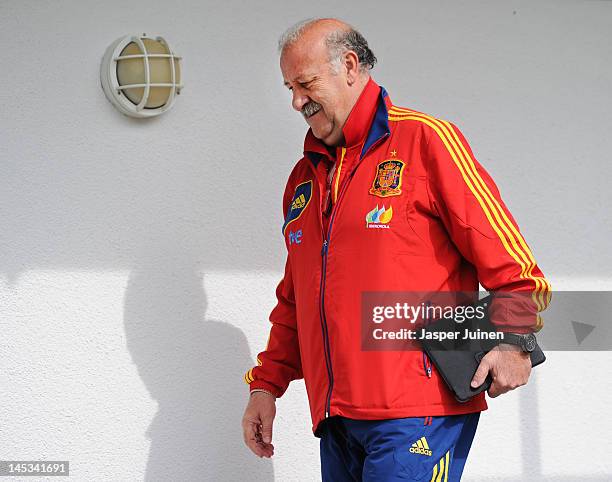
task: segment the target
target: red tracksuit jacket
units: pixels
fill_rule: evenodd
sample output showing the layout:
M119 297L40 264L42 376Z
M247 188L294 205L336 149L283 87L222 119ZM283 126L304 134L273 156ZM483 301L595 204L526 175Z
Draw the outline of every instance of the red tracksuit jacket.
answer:
M367 291L478 291L478 282L487 290L531 292L536 314L548 305L551 290L490 176L475 159L468 143L454 124L422 113L392 105L386 91L370 79L344 125L345 146L336 148L337 163L331 186L332 207L329 217L322 215L330 153L309 129L305 141L304 155L290 174L283 198L284 225L282 229L288 252L284 276L276 289L277 303L270 315L271 329L266 349L257 355L257 364L244 375L250 389L263 388L280 397L293 379L304 378L309 400L314 434L321 420L336 415L359 419L374 419L461 414L487 409L484 392L466 403L457 402L436 371L419 351L361 351L361 293ZM507 326L508 331L523 332L523 326Z

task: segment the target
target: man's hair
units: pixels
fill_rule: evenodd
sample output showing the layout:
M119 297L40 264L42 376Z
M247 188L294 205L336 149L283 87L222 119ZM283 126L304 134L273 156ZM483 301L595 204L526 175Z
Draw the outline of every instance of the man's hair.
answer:
M364 72L373 68L377 61L376 57L368 45L367 41L360 32L350 25L347 24L347 28L339 28L329 33L325 39L329 54L329 60L336 73L340 66L343 55L348 51L353 51L357 55L361 71ZM299 40L302 35L307 28L316 22L323 19L317 18L310 18L299 22L288 28L281 36L278 43L278 50L281 54L284 49Z

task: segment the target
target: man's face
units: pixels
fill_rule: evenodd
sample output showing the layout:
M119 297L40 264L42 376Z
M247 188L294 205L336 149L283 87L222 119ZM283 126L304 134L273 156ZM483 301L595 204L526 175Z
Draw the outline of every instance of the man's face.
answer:
M346 69L340 68L338 73L333 72L329 59L329 55L323 38L305 36L283 50L280 61L280 65L285 84L292 92L292 104L294 109L302 113L307 123L312 129L314 136L330 146L336 146L341 144L343 140L342 128L351 110L353 101L347 80Z

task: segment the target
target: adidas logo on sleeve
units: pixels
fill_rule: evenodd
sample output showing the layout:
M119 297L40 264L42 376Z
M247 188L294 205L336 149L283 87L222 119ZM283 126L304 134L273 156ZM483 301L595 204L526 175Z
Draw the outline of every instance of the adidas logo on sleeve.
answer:
M418 440L414 443L412 445L409 450L412 453L424 455L428 456L432 456L432 452L429 447L426 438L423 436Z

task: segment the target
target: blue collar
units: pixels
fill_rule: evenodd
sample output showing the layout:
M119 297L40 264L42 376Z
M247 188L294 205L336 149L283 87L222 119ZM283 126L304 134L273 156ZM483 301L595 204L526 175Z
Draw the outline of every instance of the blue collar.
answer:
M369 148L385 136L390 134L388 119L387 101L390 102L388 94L385 89L381 85L380 97L375 115L373 120L366 140L360 155L360 160L364 157Z

